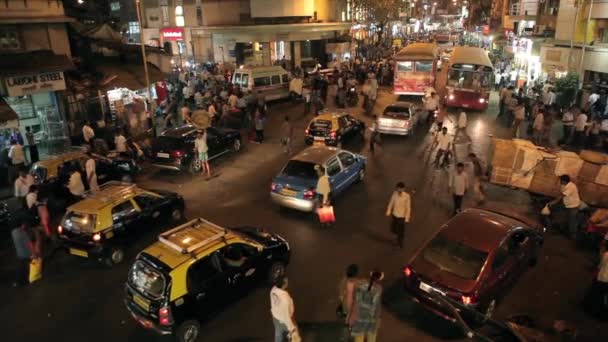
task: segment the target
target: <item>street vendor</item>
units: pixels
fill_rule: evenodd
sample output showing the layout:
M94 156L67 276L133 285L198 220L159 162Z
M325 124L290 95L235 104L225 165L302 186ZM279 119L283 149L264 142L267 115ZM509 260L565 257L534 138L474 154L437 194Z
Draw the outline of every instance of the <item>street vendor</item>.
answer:
M576 239L578 228L578 214L581 203L577 186L571 180L569 175L561 175L560 177L561 191L560 189L561 195L557 197L552 201L548 203L548 207L552 207L561 201L567 213L567 223L568 231L572 239Z

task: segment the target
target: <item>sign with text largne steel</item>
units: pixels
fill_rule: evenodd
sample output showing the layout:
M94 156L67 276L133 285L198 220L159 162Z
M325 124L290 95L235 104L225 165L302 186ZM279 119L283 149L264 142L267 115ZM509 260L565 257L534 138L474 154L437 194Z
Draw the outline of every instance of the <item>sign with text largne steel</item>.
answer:
M174 28L162 28L161 31L161 36L164 42L165 41L177 41L184 40L185 35L184 34L184 30L185 29L176 27Z
M312 17L314 13L314 0L251 0L250 4L251 8L251 17L256 18L289 17Z
M63 72L56 71L58 72L48 72L35 74L14 76L6 77L5 80L6 89L9 96L22 96L36 93L62 90L67 89Z

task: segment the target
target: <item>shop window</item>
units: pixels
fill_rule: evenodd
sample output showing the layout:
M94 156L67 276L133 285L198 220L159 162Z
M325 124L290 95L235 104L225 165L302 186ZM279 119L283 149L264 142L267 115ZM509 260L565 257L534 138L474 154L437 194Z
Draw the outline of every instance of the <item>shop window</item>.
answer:
M22 46L21 47L21 42L19 38L19 33L16 27L4 27L0 29L0 50L20 50Z
M111 11L119 11L121 7L120 3L119 1L115 1L110 3L110 7Z
M257 77L259 78L254 78L254 85L257 87L264 86L268 86L271 84L270 81L270 77Z
M175 22L177 27L184 27L185 25L185 21L184 17L183 6L179 5L175 7Z

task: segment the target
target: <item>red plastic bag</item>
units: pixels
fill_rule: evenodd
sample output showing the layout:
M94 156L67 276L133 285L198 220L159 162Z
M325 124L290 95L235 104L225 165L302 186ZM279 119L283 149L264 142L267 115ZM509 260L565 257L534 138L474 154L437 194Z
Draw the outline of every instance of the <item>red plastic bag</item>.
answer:
M331 223L335 222L335 216L333 206L324 206L322 207L317 209L317 213L319 217L319 221L322 223Z

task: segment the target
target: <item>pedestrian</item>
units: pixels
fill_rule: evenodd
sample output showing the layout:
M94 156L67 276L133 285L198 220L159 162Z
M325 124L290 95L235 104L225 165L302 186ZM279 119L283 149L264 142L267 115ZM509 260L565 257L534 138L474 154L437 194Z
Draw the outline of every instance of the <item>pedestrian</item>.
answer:
M198 161L201 164L202 172L207 174L207 177L211 177L210 167L208 160L208 153L207 134L205 129L201 131L197 132L197 136L194 142L194 149L197 154Z
M290 122L289 121L289 116L285 116L284 121L280 129L281 133L281 144L283 147L283 151L289 155L291 154L291 144L293 136L293 128Z
M586 110L582 110L580 114L576 117L574 125L574 146L581 147L585 145L585 141L586 135L585 137L586 128L588 124L587 122L588 118Z
M29 191L30 186L34 184L34 180L33 176L29 174L23 169L19 171L19 175L14 182L14 196L19 200L21 204L25 205L25 197Z
M485 170L479 157L474 153L469 153L469 160L471 161L473 168L473 180L472 185L475 197L478 205L484 204L486 196L482 183L485 178Z
M115 133L114 142L116 151L121 154L123 154L127 153L127 140L120 130L117 130Z
M317 171L318 179L317 184L315 190L317 194L320 198L319 197L321 207L325 206L329 206L331 203L331 189L330 185L329 178L326 174L324 167L320 165L316 165L315 167L316 173Z
M82 180L82 176L80 172L76 167L72 166L68 182L67 187L72 197L72 202L76 202L81 199L85 192L85 188Z
M95 160L89 152L87 159L85 163L85 170L88 187L90 191L94 193L99 191L98 178L96 172L96 162Z
M338 305L336 309L337 315L344 320L344 323L348 323L349 319L349 315L351 312L354 299L354 289L357 284L364 280L358 278L359 274L359 269L358 265L354 264L350 264L346 269L345 275L340 281L338 291Z
M8 153L8 158L10 159L11 163L9 170L9 184L12 183L18 171L24 169L25 163L25 157L22 145L16 139L12 138L10 141L10 147Z
M304 87L302 91L302 95L304 99L305 103L304 104L304 113L305 115L309 113L310 113L312 99L311 92L309 88L310 87Z
M533 140L534 144L539 145L541 145L543 141L544 119L544 113L542 109L539 109L534 118L533 125L532 123L533 136Z
M377 116L373 114L372 118L372 122L369 128L370 132L369 147L372 154L375 150L375 146L378 142L379 138L379 135L377 121Z
M546 205L550 208L561 202L567 213L567 226L570 237L574 240L577 238L578 230L578 213L581 202L577 186L571 180L569 175L560 175L561 195L557 197Z
M435 139L435 143L437 146L437 151L434 163L437 168L442 166L447 165L448 161L449 155L448 155L452 145L452 137L448 133L447 127L441 127L441 133L437 134Z
M509 98L508 96L505 100L505 116L504 118L506 126L509 127L511 126L514 119L514 113L516 106L517 108L518 101L517 94L513 92Z
M261 143L264 141L264 130L265 120L260 108L258 106L258 110L255 117L255 126L256 138L256 142Z
M456 166L456 171L452 173L452 174L449 180L449 188L452 194L453 198L453 207L454 205L453 215L459 214L462 210L462 204L463 198L469 186L468 177L464 170L464 164L459 162Z
M349 317L349 326L354 342L375 342L377 338L377 331L379 326L380 320L382 296L382 287L379 283L384 277L383 273L377 270L373 270L370 274L369 282L361 282L357 284L354 290L354 300Z
M464 133L465 136L467 136L466 128L467 126L467 115L465 111L461 111L458 117L457 124L457 130L455 135L458 136L460 133Z
M608 240L604 239L601 244L599 253L600 255L600 260L597 275L594 280L590 289L585 297L584 302L585 310L590 314L597 318L604 319L608 318Z
M405 186L403 182L398 182L395 190L391 196L386 212L386 216L391 216L391 232L396 236L396 246L403 249L403 243L405 226L410 222L411 216L411 199L410 194L405 191Z
M186 104L188 103L184 103L184 106L181 107L180 112L181 124L184 125L188 125L192 123L191 112L190 107Z
M519 99L516 106L515 107L513 112L514 116L513 127L512 125L513 131L513 137L515 138L519 138L520 136L522 125L525 119L525 108L523 100Z
M18 227L15 228L11 231L11 235L17 258L16 276L15 281L13 284L14 287L23 286L29 283L29 270L30 262L37 256L35 246L35 231L31 229L29 223L25 220L23 220Z
M28 147L30 156L30 163L32 164L36 163L39 159L39 153L37 147L36 140L35 142L35 137L31 129L31 126L27 126L26 129L26 139L28 143Z
M33 219L37 219L37 221L44 229L45 233L47 237L51 237L51 231L49 223L50 219L48 209L45 202L39 200L39 186L35 184L30 186L29 192L26 196L26 207L30 214L29 216ZM34 223L34 220L30 221Z
M562 141L563 144L570 144L573 136L574 124L574 118L576 107L571 105L564 113L562 117L563 132Z
M294 312L295 312L293 300L287 290L288 284L287 276L281 275L274 280L274 285L270 292L271 315L273 319L274 331L274 342L287 342L291 340L294 334L297 334L297 327L294 320Z
M85 120L82 128L83 138L85 143L91 146L91 148L94 148L94 145L95 133L88 120Z

